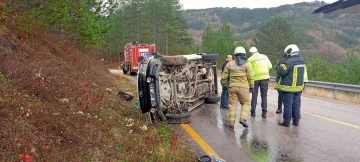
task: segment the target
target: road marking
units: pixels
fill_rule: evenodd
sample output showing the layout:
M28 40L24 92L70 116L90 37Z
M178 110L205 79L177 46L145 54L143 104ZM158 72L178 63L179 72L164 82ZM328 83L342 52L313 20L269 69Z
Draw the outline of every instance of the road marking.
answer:
M359 129L360 131L360 126L344 122L334 119L331 118L318 115L304 111L301 111L302 113L315 117L325 120L339 124L350 127L357 129Z
M188 134L202 149L206 154L210 155L210 154L215 156L220 159L221 159L220 155L213 150L206 142L205 140L201 138L201 136L197 134L193 128L188 124L181 124L182 127Z
M315 114L305 111L301 110L301 112L307 115L308 115L318 118L328 121L336 123L342 125L357 129L359 129L360 131L360 126L344 122L343 122L339 120L334 119L327 117ZM272 102L267 102L271 105L277 107L277 104L276 104Z

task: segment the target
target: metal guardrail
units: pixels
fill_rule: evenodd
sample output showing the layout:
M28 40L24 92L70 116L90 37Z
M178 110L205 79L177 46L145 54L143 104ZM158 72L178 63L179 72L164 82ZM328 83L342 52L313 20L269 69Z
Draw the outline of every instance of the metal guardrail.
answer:
M339 91L343 91L356 93L360 93L360 85L352 85L348 84L334 83L329 82L313 81L309 80L309 82L305 85L310 87L321 88L328 89L333 91L333 98L336 99L336 92ZM271 76L270 80L274 82L276 77Z

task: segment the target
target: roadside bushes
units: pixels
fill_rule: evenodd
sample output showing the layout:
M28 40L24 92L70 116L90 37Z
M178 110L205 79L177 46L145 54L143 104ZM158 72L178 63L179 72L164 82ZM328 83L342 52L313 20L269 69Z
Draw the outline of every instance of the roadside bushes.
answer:
M310 80L315 80L320 81L340 83L360 85L360 60L359 56L356 52L356 48L353 48L348 51L346 55L347 57L347 61L339 61L332 63L328 61L324 58L320 56L315 52L311 55L309 56L305 56L306 62L307 60L308 72L308 76Z

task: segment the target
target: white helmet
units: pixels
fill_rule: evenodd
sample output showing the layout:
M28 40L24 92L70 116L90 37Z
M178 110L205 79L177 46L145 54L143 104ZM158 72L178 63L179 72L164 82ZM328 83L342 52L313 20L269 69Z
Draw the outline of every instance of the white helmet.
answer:
M258 51L256 47L251 47L249 50L250 53L257 53Z
M234 51L234 55L239 53L246 54L246 51L244 47L240 46L236 47L236 49Z
M285 48L284 53L286 53L288 56L295 55L299 54L299 50L298 46L294 44L291 44L289 45Z

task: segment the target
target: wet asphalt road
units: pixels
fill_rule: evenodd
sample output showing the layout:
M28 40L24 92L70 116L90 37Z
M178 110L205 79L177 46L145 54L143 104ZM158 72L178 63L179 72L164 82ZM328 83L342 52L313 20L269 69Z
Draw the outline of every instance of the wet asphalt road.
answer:
M360 161L360 105L354 106L331 102L302 96L302 114L299 127L292 126L289 128L278 126L277 122L282 120L282 114L276 114L277 92L271 88L268 93L268 112L266 120L261 117L260 101L256 109L257 117L248 117L249 128L245 129L239 124L237 119L234 131L227 128L228 110L220 109L218 104L204 105L196 109L191 112L191 127L225 160L230 162L245 161L312 161L316 162L320 161L349 162ZM237 118L240 116L240 105L238 105Z
M256 117L248 117L249 128L245 129L238 122L240 110L240 105L238 105L237 118L234 130L227 128L228 110L220 109L218 104L205 104L191 111L191 121L190 125L222 158L228 162L267 161L285 161L283 162L301 161L320 162L318 161L351 162L360 161L360 105L349 105L302 96L301 115L300 126L296 127L292 125L290 128L278 126L277 122L282 120L282 114L276 114L277 100L277 93L273 88L269 88L268 97L268 110L267 119L262 119L261 114L260 102L259 100L256 112ZM200 148L195 145L193 141L189 139L198 155L204 154Z

